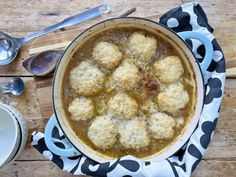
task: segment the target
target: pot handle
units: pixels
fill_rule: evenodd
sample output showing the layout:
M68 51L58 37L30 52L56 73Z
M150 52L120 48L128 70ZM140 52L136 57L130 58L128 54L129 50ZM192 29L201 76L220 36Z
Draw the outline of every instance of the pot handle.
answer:
M200 41L204 44L205 50L206 51L205 56L202 62L200 64L199 62L202 71L205 72L209 66L212 60L213 52L213 46L210 40L211 39L209 39L204 35L200 33L191 31L185 31L187 32L182 32L176 33L184 40L189 39L193 38L191 39L196 39Z
M53 114L49 120L46 126L45 131L45 143L48 149L53 153L59 156L67 157L71 157L75 156L80 155L80 152L79 152L74 148L73 147L69 149L64 149L60 148L54 144L52 137L53 128L58 124L55 114Z

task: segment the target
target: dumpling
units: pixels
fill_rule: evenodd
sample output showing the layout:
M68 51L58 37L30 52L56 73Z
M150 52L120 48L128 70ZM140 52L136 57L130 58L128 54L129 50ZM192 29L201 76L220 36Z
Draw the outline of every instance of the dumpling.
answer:
M182 83L181 82L178 82L168 85L164 91L159 93L159 94L157 97L158 107L163 111L164 111L175 114L173 113L175 113L179 110L185 107L189 101L189 97L188 92L184 90L184 87Z
M70 85L72 88L72 89L76 91L78 95L86 96L90 96L95 94L102 90L104 83L104 75L102 71L101 71L95 66L85 61L82 61L80 64L71 70L69 78L70 80Z
M116 143L117 139L117 137L116 137L118 132L116 124L112 121L111 117L107 115L103 116L99 116L94 119L90 126L88 130L88 136L91 141L95 146L104 150L109 148Z
M174 128L176 124L174 119L170 116L164 113L157 112L153 114L152 114L148 120L149 125L149 129L153 137L153 138L158 139L171 139L174 135Z
M137 113L138 109L138 105L136 101L127 94L125 93L118 93L112 97L108 102L108 109L111 114L116 117L123 119L129 119L133 117Z
M181 62L180 58L176 56L168 56L163 59L159 60L154 63L154 67L156 76L158 77L161 82L165 83L169 83L179 81L182 76L184 72L184 69Z
M157 41L155 37L153 36L145 36L144 33L140 32L134 32L129 38L128 47L132 54L139 59L144 62L149 62L154 55L155 55L157 47Z
M130 90L134 88L137 84L139 80L139 72L136 66L133 64L126 62L125 62L115 70L112 76L112 82L118 86L121 90Z
M109 42L100 42L94 47L92 55L97 64L98 64L103 67L107 69L113 69L117 66L118 66L122 59L122 55L123 55L119 50L118 46L113 44Z
M123 122L123 125L119 126L119 129L118 129L120 137L119 140L122 146L126 148L130 148L137 149L148 146L150 142L150 138L149 137L145 126L145 122L136 118L134 118L134 119Z
M90 98L80 97L79 98L75 98L69 105L68 110L70 112L72 119L73 120L77 120L75 121L81 120L85 120L83 121L89 120L93 117L94 113L94 106L92 100Z

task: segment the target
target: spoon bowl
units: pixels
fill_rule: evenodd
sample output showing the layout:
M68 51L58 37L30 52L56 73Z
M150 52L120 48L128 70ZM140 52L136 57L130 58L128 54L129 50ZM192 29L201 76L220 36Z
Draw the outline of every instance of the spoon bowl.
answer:
M14 95L17 96L21 95L24 91L24 84L23 80L19 77L15 78L14 79L14 80L10 82L5 86L1 86L0 89L0 96L1 94L10 93Z
M12 89L10 89L12 94L16 96L17 96L21 95L24 91L24 83L22 79L18 77L19 78L16 78L12 81L14 82L8 83L10 84L10 88Z
M0 32L0 65L6 65L10 63L14 60L18 53L20 45L18 44L17 39L13 38L6 34L2 32Z
M25 60L22 64L25 69L32 74L36 76L42 76L46 75L50 73L55 69L57 62L60 58L63 51L59 50L49 50L33 56Z

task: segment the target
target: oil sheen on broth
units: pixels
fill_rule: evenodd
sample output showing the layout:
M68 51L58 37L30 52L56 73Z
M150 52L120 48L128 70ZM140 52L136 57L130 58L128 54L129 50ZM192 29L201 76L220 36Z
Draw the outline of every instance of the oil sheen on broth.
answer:
M179 128L175 128L175 134L173 138L168 140L161 140L151 139L151 143L147 147L138 149L126 149L120 145L118 140L116 144L109 149L104 150L100 149L93 145L93 144L87 136L88 128L92 121L87 122L83 121L73 121L70 116L70 114L67 109L72 100L78 96L71 88L69 82L69 74L71 70L83 60L89 60L93 61L92 56L93 47L99 42L102 41L110 42L119 46L120 51L123 53L127 49L127 45L128 37L135 31L140 31L139 29L131 28L117 28L99 34L83 44L74 54L70 60L70 62L66 70L65 77L63 81L63 91L64 109L71 126L78 137L86 144L93 149L102 154L112 157L116 158L127 155L132 155L141 158L154 154L162 150L167 146L172 143L174 139L178 137L184 129L185 125L184 125ZM178 112L178 116L182 116L184 118L185 124L191 116L193 112L195 103L195 95L194 91L195 77L192 72L191 68L187 68L186 62L182 62L184 69L184 73L182 78L182 82L189 95L189 102L185 108ZM177 56L181 58L175 49L168 43L163 40L160 36L154 35L157 40L157 51L150 64L151 65L157 60L163 57L172 55ZM142 104L144 99L153 99L154 96L158 94L160 90L159 88L161 83L158 83L157 87L158 87L157 91L153 91L150 89L144 87L130 91L129 90L128 94L135 98L139 106ZM90 96L95 104L98 103L102 99L108 100L114 93L113 91L109 91L109 93L105 87L100 93L94 96ZM141 66L140 62L139 64L141 72L146 74L149 76L154 76L154 72L149 65ZM110 75L112 71L105 70L99 66L94 62L94 65L98 66L102 70L105 74ZM145 33L149 35L149 32L143 31ZM149 78L145 78L143 82L147 79ZM94 113L98 115L97 111ZM130 58L127 55L126 58Z

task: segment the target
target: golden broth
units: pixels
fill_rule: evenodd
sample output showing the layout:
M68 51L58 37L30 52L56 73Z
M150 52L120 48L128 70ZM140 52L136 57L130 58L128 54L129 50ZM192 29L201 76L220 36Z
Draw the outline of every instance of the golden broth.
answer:
M70 87L69 80L69 74L71 70L83 60L91 60L93 63L92 55L92 51L97 42L104 41L110 42L119 46L121 52L125 52L127 49L127 40L130 35L135 31L141 31L134 28L118 28L114 29L103 32L96 36L92 38L81 46L75 53L70 60L68 67L67 67L63 83L63 105L68 119L73 130L80 139L87 145L96 151L107 156L117 158L126 155L132 155L141 158L146 157L159 152L169 145L184 131L185 125L180 128L175 128L175 134L173 138L169 140L159 140L151 139L151 143L147 147L138 149L139 150L131 149L126 149L117 142L112 148L104 150L97 148L89 139L87 135L89 124L90 126L91 121L86 122L82 121L73 121L67 109L71 101L78 96ZM182 62L185 69L184 74L182 80L183 84L189 95L190 100L186 107L179 112L177 116L181 116L184 118L185 124L187 123L189 118L191 118L195 108L195 101L196 93L193 91L196 86L195 80L195 76L193 73L193 69L189 67L190 66L183 61ZM140 69L141 76L148 75L148 78L144 77L144 83L146 78L148 82L154 78L154 72L150 66L158 59L166 56L173 55L178 56L181 58L177 51L172 46L159 36L154 35L157 40L157 54L153 58L149 65L137 64ZM141 86L127 93L135 98L140 107L145 99L153 99L160 91L159 87L161 83L158 82L158 89L153 90L146 86ZM101 93L90 97L96 105L102 99L108 100L113 94L114 96L115 91L110 91L106 88L104 88ZM106 75L110 75L111 72L104 69L97 65ZM126 55L125 54L125 58L133 58ZM149 32L144 31L146 34L153 35L148 33ZM99 115L97 110L95 116ZM95 61L93 65L96 65Z

